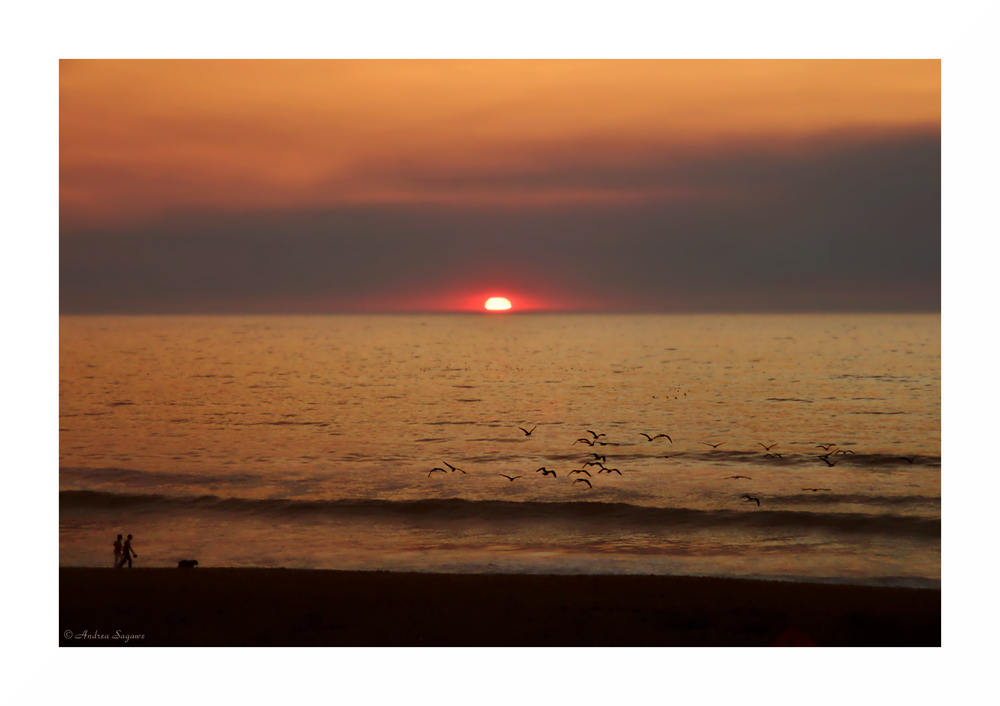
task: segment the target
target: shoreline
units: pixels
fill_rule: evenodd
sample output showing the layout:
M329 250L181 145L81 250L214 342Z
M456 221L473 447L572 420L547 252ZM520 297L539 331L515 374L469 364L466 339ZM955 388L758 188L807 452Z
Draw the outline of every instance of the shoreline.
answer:
M161 646L522 647L685 647L768 646L785 643L825 646L937 647L941 645L941 589L733 578L643 575L456 574L269 568L143 568L129 569L59 567L59 646Z

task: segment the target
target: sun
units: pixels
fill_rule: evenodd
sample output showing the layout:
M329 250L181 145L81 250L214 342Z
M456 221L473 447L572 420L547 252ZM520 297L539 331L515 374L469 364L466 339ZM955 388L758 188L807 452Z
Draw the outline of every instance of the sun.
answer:
M511 309L511 303L507 298L501 297L491 297L486 301L484 306L486 310L495 311L503 311Z

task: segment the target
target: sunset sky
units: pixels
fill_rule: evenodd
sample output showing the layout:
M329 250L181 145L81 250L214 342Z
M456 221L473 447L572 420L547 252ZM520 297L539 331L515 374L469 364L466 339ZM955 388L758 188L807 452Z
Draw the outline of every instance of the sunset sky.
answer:
M481 310L488 296L508 297L515 311L939 311L941 295L941 62L936 60L564 60L338 60L324 61L62 60L59 79L61 313L290 313Z

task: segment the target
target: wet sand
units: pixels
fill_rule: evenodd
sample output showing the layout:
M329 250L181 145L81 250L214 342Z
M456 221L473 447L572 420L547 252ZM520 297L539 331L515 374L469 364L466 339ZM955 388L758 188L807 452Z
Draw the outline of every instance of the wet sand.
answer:
M941 646L941 593L934 590L686 577L596 575L592 576L477 575L197 567L189 570L60 568L59 646L239 646L460 647L769 646L779 642L814 643L819 646Z

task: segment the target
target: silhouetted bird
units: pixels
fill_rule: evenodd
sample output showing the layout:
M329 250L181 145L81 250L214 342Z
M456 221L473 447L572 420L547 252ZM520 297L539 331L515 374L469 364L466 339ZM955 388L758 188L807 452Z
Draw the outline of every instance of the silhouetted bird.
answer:
M724 479L746 479L750 480L753 478L741 475L734 475L732 476L727 477Z
M436 468L438 467L431 469L429 473L428 474L428 478L434 472L435 472L439 471L447 474L449 472L448 471L442 468Z
M574 484L578 482L582 482L585 483L588 487L592 489L592 484L586 479L577 479L573 481L573 485Z
M585 438L579 438L573 443L585 443L589 445L589 446L593 446L595 442L589 439Z
M604 467L603 466L603 464L599 461L591 461L583 464L584 467L597 465L596 466Z
M749 502L750 501L756 502L756 503L758 507L760 506L760 502L759 498L755 497L752 496L748 494L744 494L739 497L744 498Z
M446 466L448 466L451 471L453 472L457 471L463 473L463 474L467 474L465 471L459 468L455 467L449 463L448 462L444 462Z
M502 474L497 474L506 478L510 481L512 482L517 479L522 477L524 476L516 476L512 477L508 475L504 474L500 473Z
M578 473L583 473L587 475L588 477L592 477L588 470L578 469L580 470L573 470L566 475L570 475Z
M536 470L536 472L541 471L543 475L543 476L552 475L557 478L556 472L553 470L549 470L544 467L544 466Z
M769 450L778 444L776 443L772 444L769 446L762 444L764 443L758 442L758 445L761 445L765 450L766 451L771 451Z
M833 443L831 444L821 445L817 445L816 448L820 448L826 451L828 451L833 447L837 445L838 444Z
M850 450L838 449L834 452L834 455L838 454L842 454L847 455L847 454L856 455L854 451Z
M618 473L620 476L622 475L619 469L615 468L610 468L604 467L602 466L601 470L597 472L599 474L604 472L608 472L609 474L612 472Z
M595 458L597 460L602 461L606 461L606 457L604 455L600 455L596 453L592 452L592 454Z
M532 428L533 429L529 431L521 427L517 427L527 436L530 436L535 429L537 429L537 425L536 425Z
M603 433L599 434L591 430L585 430L592 435L593 435L595 441L601 437L607 435Z
M802 488L803 491L819 492L820 491L829 491L832 489L828 488Z
M651 436L645 433L639 433L646 437L650 442L657 438L663 437L668 439L672 443L671 437L665 434L661 433L654 436Z
M764 458L783 458L782 454L778 453L768 453L764 455Z
M710 446L714 449L719 448L717 447L727 442L720 442L716 444L714 444L707 442L702 442L704 441L700 442L698 442L709 446Z
M818 458L828 465L830 467L831 467L835 466L837 462L831 462L827 457L823 456L819 456L816 458Z

